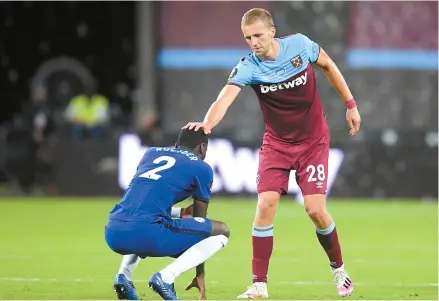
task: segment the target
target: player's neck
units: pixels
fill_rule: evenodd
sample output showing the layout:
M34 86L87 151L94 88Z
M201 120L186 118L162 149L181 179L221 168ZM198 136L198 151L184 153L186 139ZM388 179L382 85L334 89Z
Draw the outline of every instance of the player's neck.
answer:
M280 44L278 40L274 39L269 50L264 57L258 57L262 60L267 61L274 61L279 54L280 52Z
M195 155L194 149L188 148L189 147L180 146L178 147L175 148L186 150L184 151L187 151L193 153Z

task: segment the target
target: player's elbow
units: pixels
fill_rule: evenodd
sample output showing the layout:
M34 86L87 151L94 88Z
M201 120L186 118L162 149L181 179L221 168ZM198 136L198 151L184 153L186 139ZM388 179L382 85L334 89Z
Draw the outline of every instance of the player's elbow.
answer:
M333 59L328 58L320 67L322 68L325 73L329 73L334 72L338 70L336 65L334 61L331 60Z

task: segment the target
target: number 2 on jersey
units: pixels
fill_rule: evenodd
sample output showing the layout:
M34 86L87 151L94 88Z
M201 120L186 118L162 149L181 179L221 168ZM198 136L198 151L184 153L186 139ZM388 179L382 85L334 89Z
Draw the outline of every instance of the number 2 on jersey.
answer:
M175 165L176 161L176 159L172 157L166 156L162 156L157 158L153 161L154 164L158 164L166 160L166 164L155 168L148 171L140 175L139 177L151 179L156 180L160 179L162 177L158 172L168 169Z

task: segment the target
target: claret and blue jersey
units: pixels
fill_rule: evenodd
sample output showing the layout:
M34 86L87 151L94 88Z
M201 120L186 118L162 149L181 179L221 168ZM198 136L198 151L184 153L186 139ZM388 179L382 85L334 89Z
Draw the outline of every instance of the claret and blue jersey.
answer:
M254 90L257 95L267 128L267 132L281 139L294 142L321 135L328 131L322 105L317 91L314 70L312 64L319 60L320 46L301 33L282 38L277 38L280 48L279 54L274 60L266 61L262 60L252 53L242 59L232 71L228 80L228 85L235 85L240 87L249 86Z

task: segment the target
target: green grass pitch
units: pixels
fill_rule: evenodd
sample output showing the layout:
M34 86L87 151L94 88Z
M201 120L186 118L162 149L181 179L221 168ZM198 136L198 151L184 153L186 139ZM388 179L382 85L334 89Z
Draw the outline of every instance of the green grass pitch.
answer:
M122 258L108 249L104 240L104 226L108 213L118 199L31 199L0 199L0 299L39 299L96 299L107 300L116 299L111 285ZM437 202L385 200L348 200L339 201L329 200L328 207L335 220L340 238L346 267L356 285L354 295L346 300L391 300L438 300L438 211ZM282 199L275 221L275 245L269 272L269 287L270 299L297 300L317 300L338 299L326 256L316 238L314 227L306 215L302 206L289 199ZM213 300L231 300L244 291L251 282L251 230L255 209L255 200L213 198L208 217L226 222L232 231L228 246L206 263L207 298ZM148 289L147 280L153 273L166 265L172 259L148 258L140 262L133 278L139 294L145 300L159 300L158 296ZM184 287L193 277L195 271L189 271L176 280L177 294L184 299L198 299L197 291L184 292Z

